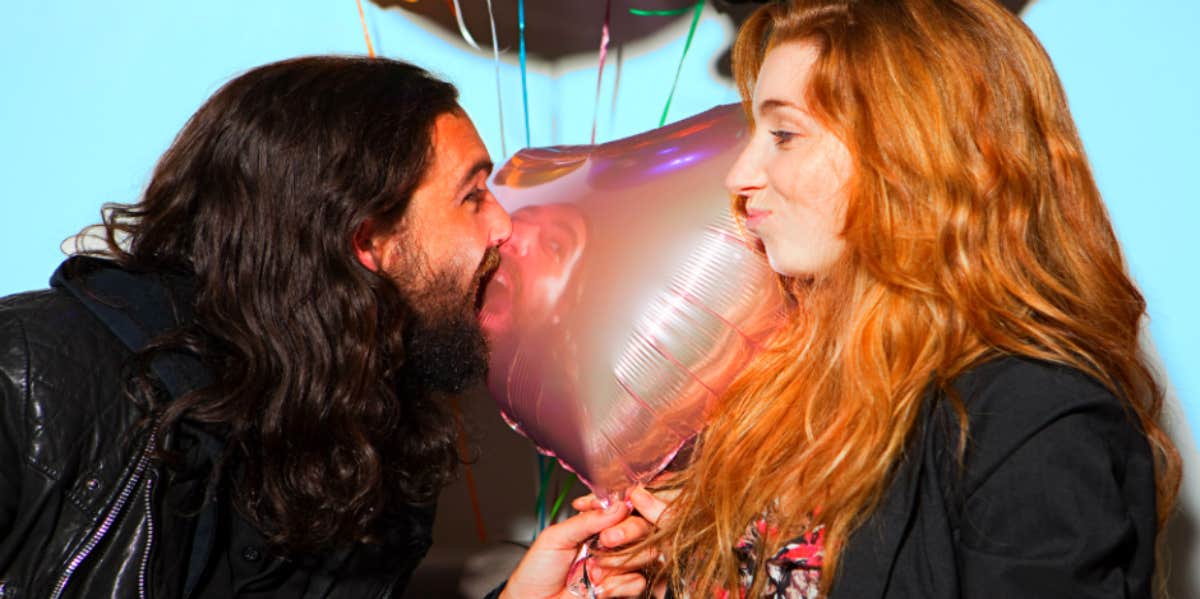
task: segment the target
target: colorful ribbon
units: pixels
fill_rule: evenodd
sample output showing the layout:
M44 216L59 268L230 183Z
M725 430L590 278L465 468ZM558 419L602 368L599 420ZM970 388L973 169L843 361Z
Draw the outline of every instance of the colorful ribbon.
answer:
M525 147L531 147L531 138L528 95L527 78L526 43L525 32L526 27L524 0L518 0L519 51L519 56L521 76L523 105L524 109L525 141Z
M685 7L680 9L658 10L630 9L630 13L637 16L673 16L683 14L689 10L693 10L693 15L688 34L678 68L659 123L659 127L665 125L671 104L678 84L684 61L690 48L704 5L703 0L698 0L693 7Z
M535 511L537 518L537 523L531 541L546 527L546 509L545 502L547 494L547 490L553 470L554 462L543 455L539 453L537 456L538 474L538 491L536 499Z
M469 463L464 463L464 468L468 491L478 536L481 543L487 543L487 532L481 509L481 505L472 469ZM461 456L466 456L468 450L463 416L457 399L451 399L451 405L456 424L458 449Z
M601 41L599 53L599 63L597 81L595 96L595 102L590 144L595 145L596 139L600 98L606 58L610 39L611 0L606 0L605 15L602 28Z
M453 0L453 11L461 34L465 41L473 48L477 50L481 50L480 46L476 42L471 35L468 29L466 28L459 0Z
M492 0L486 1L490 22L494 59L496 87L501 147L502 151L502 158L507 159L508 155L506 144L506 139L504 123L504 115L501 88L501 66L498 47L498 42Z
M360 19L367 48L369 57L371 58L375 58L375 53L365 17L365 15L361 0L356 0L358 12Z

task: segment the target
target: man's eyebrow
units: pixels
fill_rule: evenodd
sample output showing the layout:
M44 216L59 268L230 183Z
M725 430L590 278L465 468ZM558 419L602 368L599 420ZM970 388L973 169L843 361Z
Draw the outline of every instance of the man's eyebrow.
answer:
M488 174L492 172L494 165L492 161L486 157L477 161L465 174L461 180L458 188L460 189L464 187L481 171Z

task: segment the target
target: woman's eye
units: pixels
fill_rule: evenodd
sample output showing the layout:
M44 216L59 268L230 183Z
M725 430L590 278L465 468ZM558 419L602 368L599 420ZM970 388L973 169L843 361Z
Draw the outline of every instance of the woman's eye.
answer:
M797 135L793 132L781 130L773 130L769 132L775 139L775 145L781 145L791 140Z

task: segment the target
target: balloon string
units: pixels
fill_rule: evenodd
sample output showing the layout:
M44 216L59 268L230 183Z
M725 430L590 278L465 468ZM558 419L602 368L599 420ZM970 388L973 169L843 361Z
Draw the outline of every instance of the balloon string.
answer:
M554 461L544 457L543 456L544 468L540 482L542 501L539 506L539 523L540 529L546 528L546 514L547 516L545 501L550 482L554 471Z
M650 9L629 9L630 13L637 16L675 16L683 14L694 8L690 6L686 6L681 8L675 9L649 10Z
M375 53L365 17L365 12L361 0L356 0L357 7L369 56L371 58L375 58Z
M630 9L630 13L637 16L674 16L683 14L689 10L693 10L693 15L679 65L659 123L659 127L665 125L671 104L678 84L684 61L690 48L704 5L704 0L698 0L694 6L677 9L661 10Z
M477 533L481 543L487 543L487 532L481 509L481 505L472 469L469 463L464 463L465 472L469 497L474 517ZM467 455L467 448L464 421L457 399L453 399L451 403L453 412L458 426L458 449L461 456Z
M678 84L684 61L689 50L704 6L703 0L696 2L695 8L683 51L678 68L659 123L660 128L665 125L670 107Z
M533 536L534 539L546 527L546 511L545 507L546 493L553 470L553 462L541 454L537 454L537 458L539 473L539 479L536 510L537 520L538 523Z
M500 69L501 65L499 56L498 43L492 0L487 0L487 6L490 22L494 59L496 86L501 147L503 157L507 159L508 155L506 144L506 137L505 133L503 104L501 90L501 74Z
M564 500L573 487L576 481L575 477L571 477L568 482L567 486L560 492L554 504L549 516L549 521L554 522Z
M531 147L531 138L528 95L527 76L526 42L525 31L526 27L525 16L525 9L524 0L518 0L519 51L519 56L521 76L524 113L525 137L525 147Z
M605 15L602 30L601 41L599 53L599 63L596 88L594 112L590 143L594 145L596 141L597 127L603 76L610 37L611 4L611 0L606 0Z
M459 0L452 0L453 4L452 8L461 34L465 41L473 48L477 50L481 49L466 27Z

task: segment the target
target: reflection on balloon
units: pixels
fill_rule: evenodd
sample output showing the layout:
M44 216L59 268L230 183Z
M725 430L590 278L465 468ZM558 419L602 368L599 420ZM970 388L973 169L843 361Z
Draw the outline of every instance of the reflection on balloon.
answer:
M747 128L739 107L726 105L669 126L608 144L522 150L498 171L491 187L513 217L513 235L501 248L502 264L487 289L481 318L493 350L488 385L507 421L546 453L555 456L606 501L618 498L631 486L651 480L702 427L711 405L778 323L781 306L774 275L754 242L744 237L732 214L722 179L740 149Z

